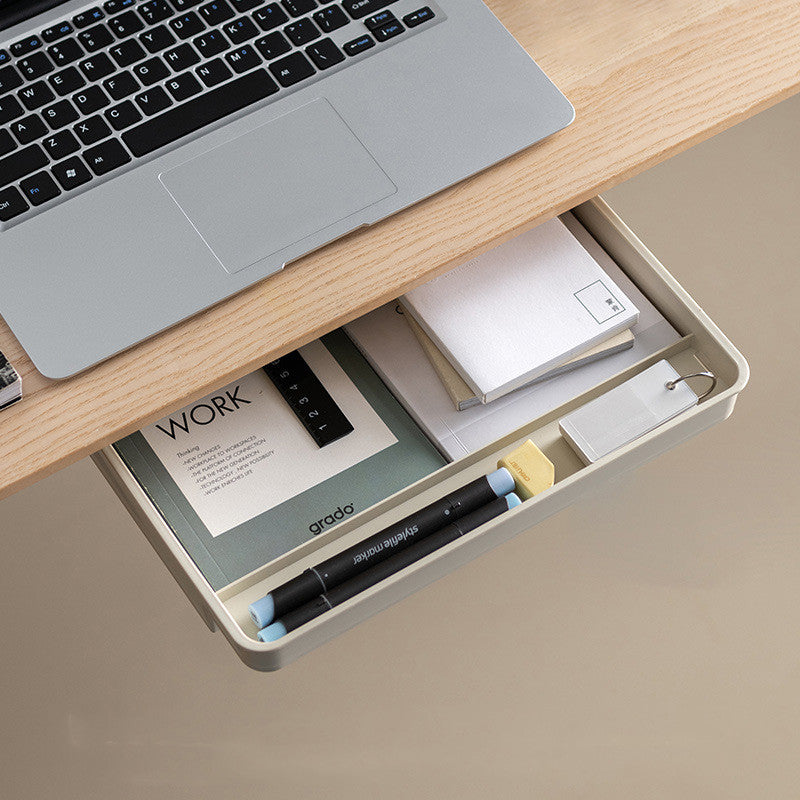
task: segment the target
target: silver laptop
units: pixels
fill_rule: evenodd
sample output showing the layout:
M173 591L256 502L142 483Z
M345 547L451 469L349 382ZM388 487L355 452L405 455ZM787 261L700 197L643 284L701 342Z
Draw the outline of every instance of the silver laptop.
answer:
M100 5L49 0L0 0L0 312L39 370L51 379L72 375L284 268L289 262L362 225L372 224L526 147L568 125L575 115L571 106L480 0L108 0Z

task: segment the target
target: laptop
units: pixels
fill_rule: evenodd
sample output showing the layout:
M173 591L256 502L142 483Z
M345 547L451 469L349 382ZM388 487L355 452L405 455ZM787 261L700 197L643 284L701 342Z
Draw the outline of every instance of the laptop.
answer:
M73 0L0 0L0 312L40 372L53 379L73 375L282 269L292 261L361 226L370 225L521 150L571 123L574 109L480 0L108 0L96 6Z

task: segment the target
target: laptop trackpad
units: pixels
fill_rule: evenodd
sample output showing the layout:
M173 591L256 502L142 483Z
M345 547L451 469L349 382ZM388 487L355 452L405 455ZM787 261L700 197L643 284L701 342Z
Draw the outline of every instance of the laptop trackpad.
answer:
M318 99L162 174L160 180L224 268L230 272L236 272L286 248L395 193L396 187L326 99ZM309 251L325 239L309 243Z

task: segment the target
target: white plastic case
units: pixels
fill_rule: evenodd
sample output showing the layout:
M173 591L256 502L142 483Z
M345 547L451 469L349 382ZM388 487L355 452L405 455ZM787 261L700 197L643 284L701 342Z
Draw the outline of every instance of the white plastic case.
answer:
M749 371L745 359L692 299L600 197L574 208L572 212L681 334L683 338L565 404L473 454L452 463L215 593L132 474L111 446L94 455L94 460L210 629L222 631L240 658L253 669L273 671L500 543L524 531L579 498L584 492L595 489L602 481L632 469L730 415L737 395L747 382ZM557 479L555 486L330 611L275 642L259 643L246 606L294 575L409 514L443 494L493 469L499 457L529 437L555 462ZM661 359L667 359L682 375L708 369L719 379L714 393L699 404L593 464L586 467L559 433L557 419Z

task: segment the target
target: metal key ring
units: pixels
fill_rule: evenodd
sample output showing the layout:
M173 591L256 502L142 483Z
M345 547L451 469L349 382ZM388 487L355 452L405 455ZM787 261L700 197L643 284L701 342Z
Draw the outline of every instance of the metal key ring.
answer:
M678 383L694 377L704 377L711 380L711 385L703 394L698 396L698 403L711 394L717 385L717 378L712 372L704 371L678 377L678 378L666 382L665 387L669 390L673 390Z

